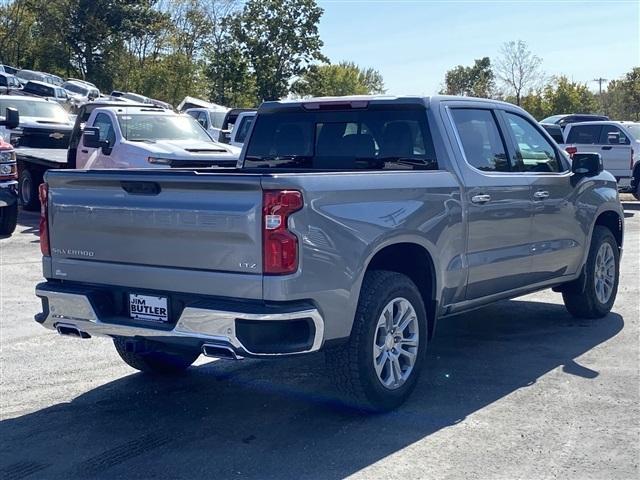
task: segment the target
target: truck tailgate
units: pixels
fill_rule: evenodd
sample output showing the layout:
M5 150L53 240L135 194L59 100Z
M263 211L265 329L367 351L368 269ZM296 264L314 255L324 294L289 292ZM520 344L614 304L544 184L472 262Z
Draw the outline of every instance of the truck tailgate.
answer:
M121 271L131 271L133 267L157 267L165 272L169 269L179 269L199 272L212 271L260 275L262 267L261 220L262 190L259 176L243 174L180 172L123 171L73 172L58 171L49 173L46 178L49 188L49 227L52 262L77 266L78 262L113 264L127 267ZM96 283L103 283L100 278L95 278ZM97 277L100 270L94 270Z

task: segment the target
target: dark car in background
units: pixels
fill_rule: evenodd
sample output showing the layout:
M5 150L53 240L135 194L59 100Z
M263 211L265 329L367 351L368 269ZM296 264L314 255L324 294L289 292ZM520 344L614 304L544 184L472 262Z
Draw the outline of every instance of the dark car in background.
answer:
M609 120L609 117L603 115L589 114L557 114L559 115L554 115L541 120L540 124L552 124L559 125L563 129L567 124L572 123L591 121L596 121Z
M563 129L560 125L551 123L545 123L541 122L540 124L554 140L559 145L564 143Z

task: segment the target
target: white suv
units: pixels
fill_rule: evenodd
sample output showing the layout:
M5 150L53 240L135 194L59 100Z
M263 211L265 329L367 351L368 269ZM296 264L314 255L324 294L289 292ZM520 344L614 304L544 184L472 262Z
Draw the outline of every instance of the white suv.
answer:
M640 123L616 121L592 121L568 124L565 129L564 134L566 141L565 148L574 147L573 152L595 152L601 155L605 169L614 175L618 181L621 190L630 190L636 197L640 196Z

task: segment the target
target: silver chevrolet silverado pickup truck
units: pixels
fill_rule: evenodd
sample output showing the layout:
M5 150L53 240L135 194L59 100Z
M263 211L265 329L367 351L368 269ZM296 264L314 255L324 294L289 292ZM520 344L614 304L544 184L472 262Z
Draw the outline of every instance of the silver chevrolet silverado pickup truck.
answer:
M603 169L599 154L581 153L571 161L534 119L519 107L495 101L452 97L355 97L272 102L261 105L236 169L220 170L203 169L104 171L50 171L40 189L42 208L40 237L45 281L35 288L44 308L35 321L66 336L111 336L122 359L137 370L158 373L180 372L202 355L226 358L291 356L322 350L344 400L369 411L385 411L400 405L414 389L438 320L500 300L551 287L560 292L571 315L587 318L605 317L616 298L623 239L623 214L614 177Z

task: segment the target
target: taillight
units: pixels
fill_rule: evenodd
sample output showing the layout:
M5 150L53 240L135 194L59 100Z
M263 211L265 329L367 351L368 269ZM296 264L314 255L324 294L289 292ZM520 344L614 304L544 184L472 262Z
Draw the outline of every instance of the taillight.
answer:
M39 227L40 241L40 246L42 254L46 256L50 256L49 234L48 229L48 183L42 183L39 187L39 198L41 206Z
M293 273L298 269L298 241L296 236L288 230L288 217L293 213L301 209L303 205L302 195L299 191L289 190L265 190L263 194L263 273L267 275L279 275Z
M565 151L569 154L570 158L573 158L573 156L576 152L577 154L577 147L573 146L569 146L565 148Z

